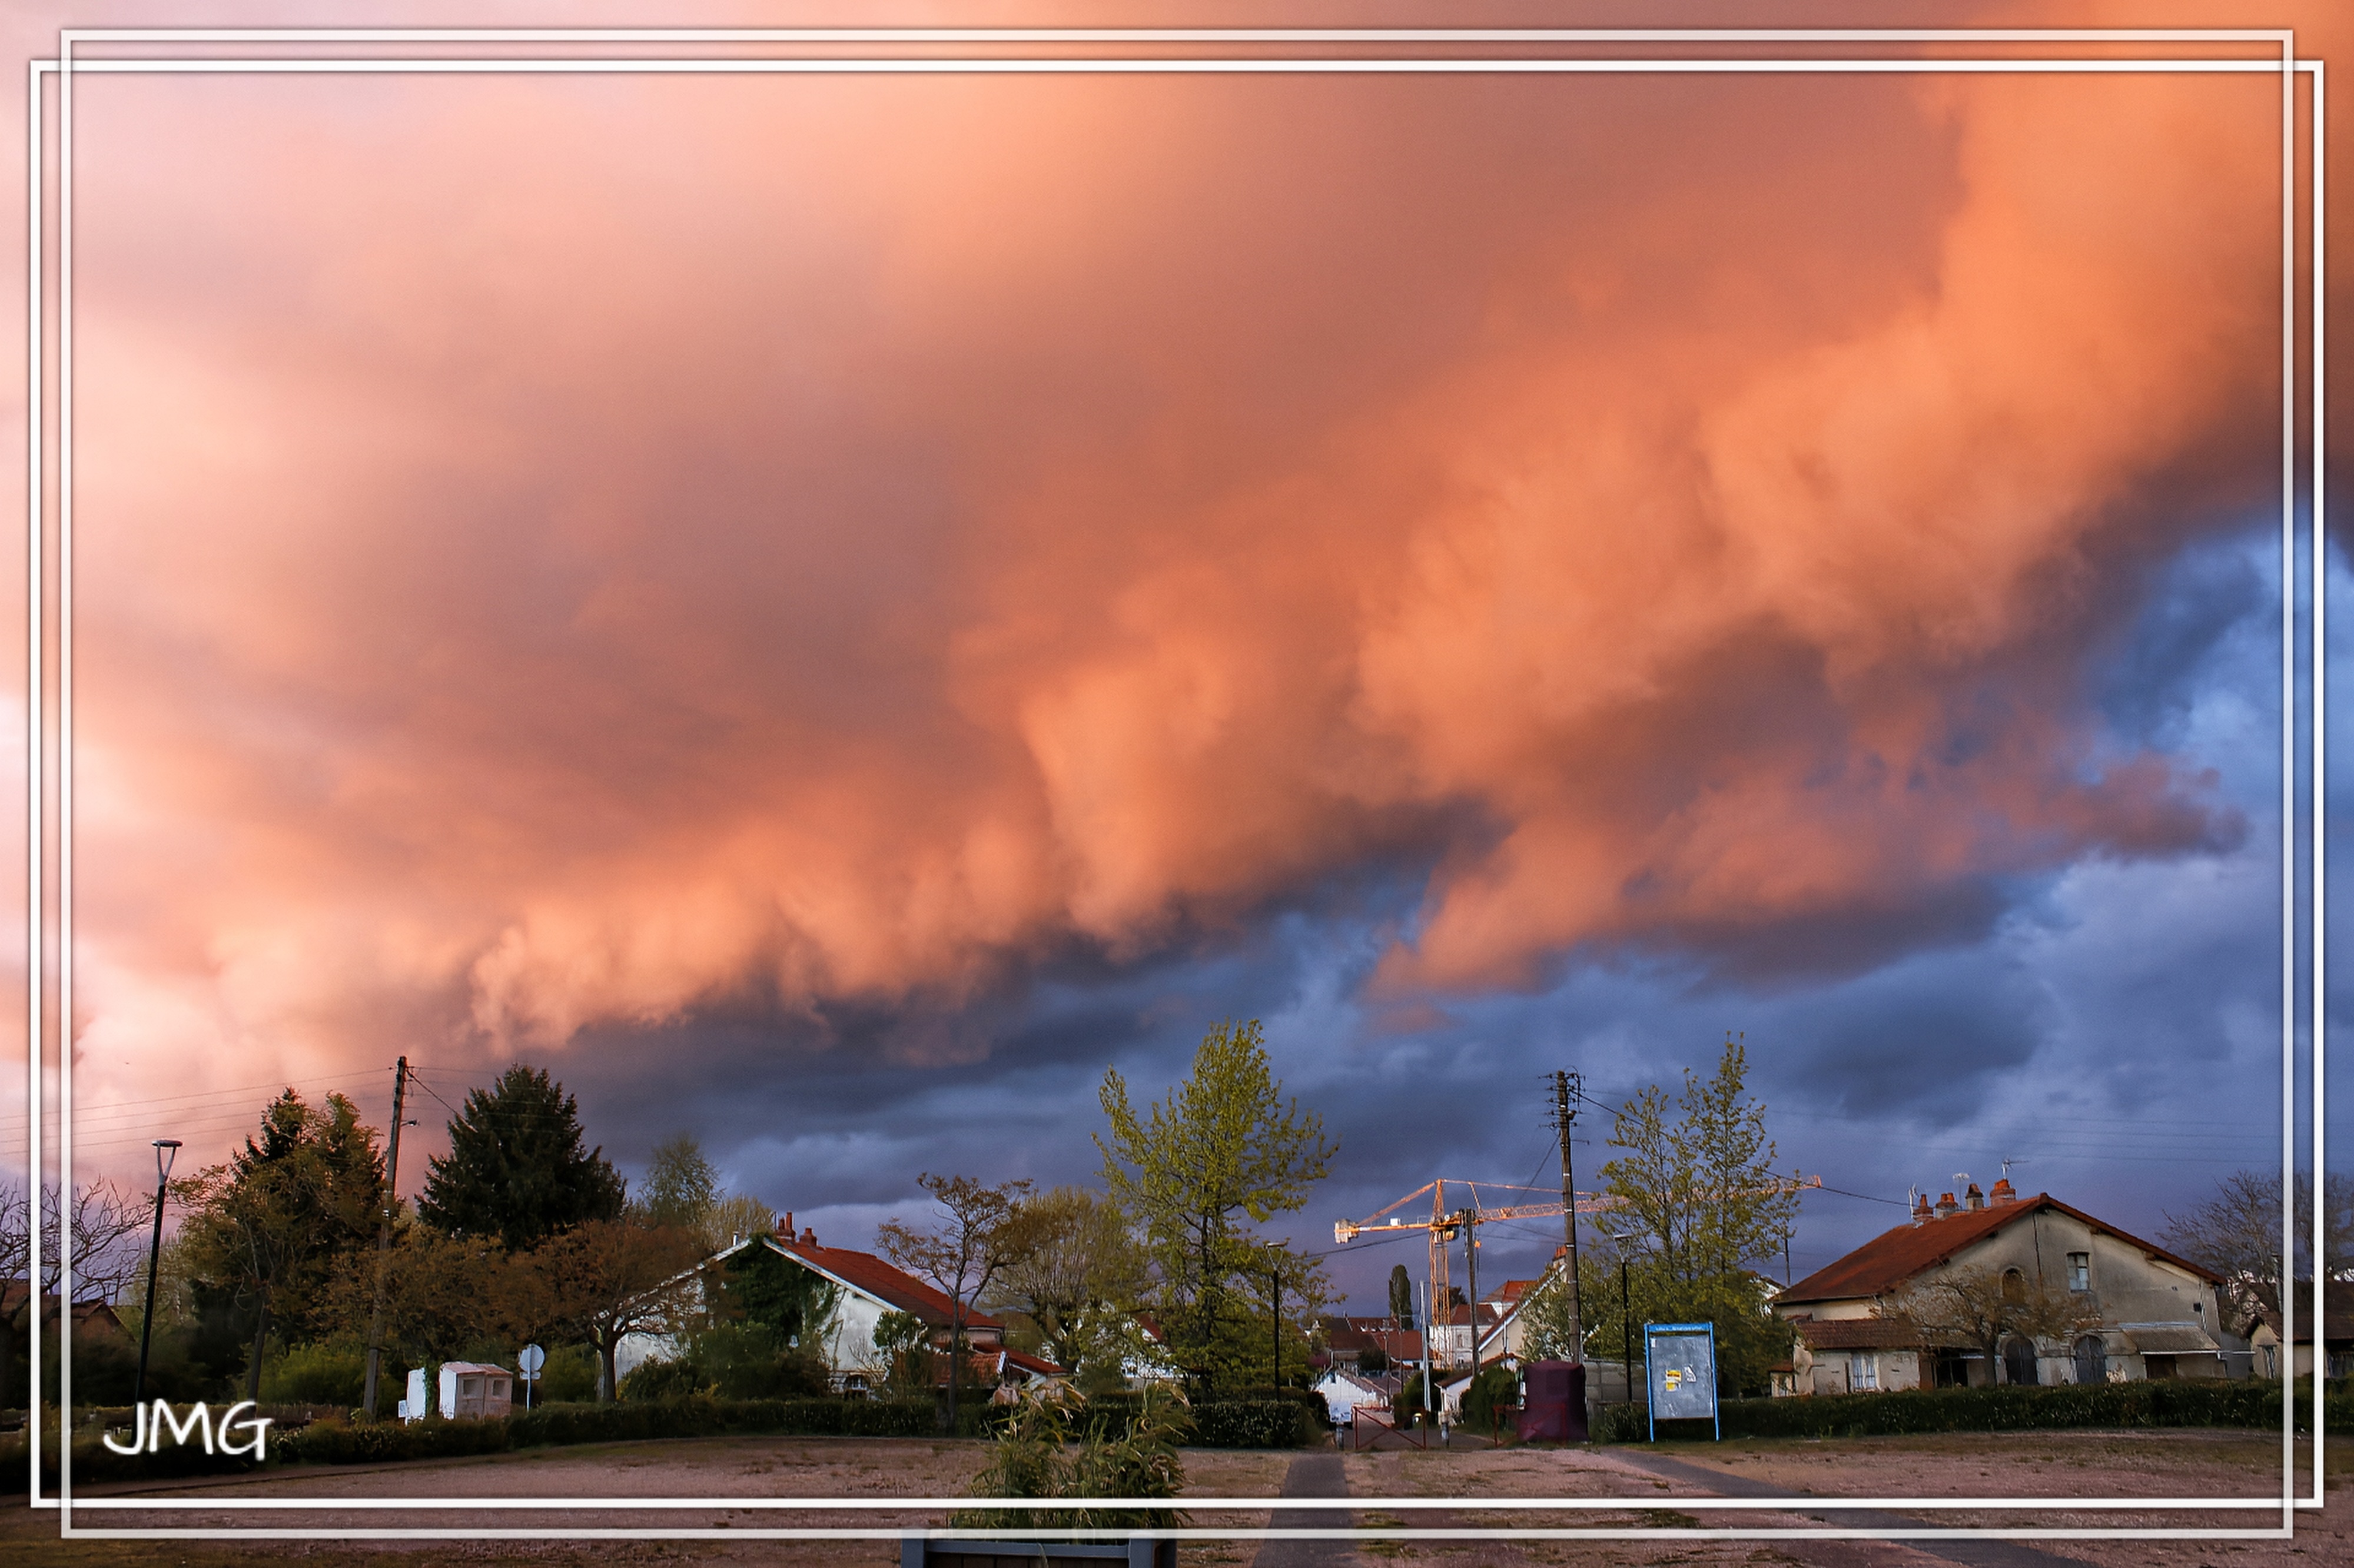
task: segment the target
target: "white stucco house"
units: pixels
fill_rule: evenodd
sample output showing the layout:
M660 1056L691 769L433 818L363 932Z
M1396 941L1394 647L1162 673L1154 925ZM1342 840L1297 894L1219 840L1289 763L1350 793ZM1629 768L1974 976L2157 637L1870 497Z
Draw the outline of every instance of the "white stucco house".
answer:
M931 1331L935 1383L946 1383L953 1304L947 1295L870 1253L819 1245L812 1229L793 1236L789 1213L778 1233L741 1238L690 1270L699 1297L702 1280L752 1249L760 1249L833 1287L832 1310L804 1336L803 1347L822 1360L836 1391L858 1394L880 1385L888 1373L885 1355L876 1346L876 1330L885 1312L911 1313ZM1006 1346L1002 1321L967 1305L962 1319L970 1362L960 1383L1014 1388L1063 1379L1064 1368ZM616 1375L622 1376L647 1361L674 1357L681 1349L676 1335L649 1332L626 1335L615 1351Z
M2019 1198L2005 1179L1984 1195L1973 1182L1959 1202L1949 1192L1935 1205L1921 1196L1908 1224L1891 1230L1777 1295L1773 1308L1794 1330L1793 1361L1773 1373L1774 1392L1797 1395L1875 1392L1925 1386L2083 1383L2246 1375L2247 1349L2219 1319L2219 1276L2047 1195ZM1913 1327L1884 1314L1889 1302L1910 1286L1963 1268L1989 1270L2009 1287L2063 1294L2080 1308L2083 1321L2064 1338L2037 1342L2012 1335L1993 1364L1978 1350L1924 1347Z

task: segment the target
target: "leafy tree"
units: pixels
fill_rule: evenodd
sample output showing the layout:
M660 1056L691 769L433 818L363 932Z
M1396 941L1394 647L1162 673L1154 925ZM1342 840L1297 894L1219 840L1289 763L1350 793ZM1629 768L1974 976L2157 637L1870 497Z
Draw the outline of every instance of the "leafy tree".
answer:
M1411 1330L1415 1325L1413 1286L1407 1269L1403 1264L1394 1265L1389 1277L1387 1292L1389 1315L1398 1329Z
M926 1390L929 1383L930 1330L917 1315L894 1309L880 1314L873 1337L876 1351L880 1356L886 1386L897 1397L914 1397Z
M595 1348L599 1359L599 1401L611 1400L616 1384L614 1358L620 1340L635 1331L670 1330L681 1326L695 1302L694 1264L699 1255L696 1238L680 1230L640 1225L618 1219L590 1219L551 1236L530 1255L527 1266L536 1289L544 1292L547 1321Z
M1570 1308L1571 1298L1561 1260L1556 1260L1523 1299L1520 1311L1522 1338L1522 1356L1526 1361L1549 1360L1585 1361L1585 1349L1575 1342ZM1596 1303L1584 1298L1581 1323L1591 1319Z
M2078 1327L2096 1327L2101 1320L2098 1311L2068 1294L2027 1278L2019 1271L1973 1266L1946 1268L1914 1279L1904 1290L1874 1304L1874 1315L1908 1325L1925 1348L1966 1348L1979 1351L1993 1369L2001 1365L2004 1342L2015 1336L2032 1341L2063 1339Z
M511 1251L528 1251L550 1235L584 1223L618 1221L624 1207L624 1183L598 1149L585 1150L575 1099L544 1070L518 1065L508 1069L490 1090L473 1089L450 1124L451 1152L428 1160L428 1176L417 1213L426 1224L451 1236L494 1238Z
M1716 1071L1705 1079L1687 1069L1681 1096L1673 1108L1659 1086L1649 1086L1616 1112L1611 1146L1625 1152L1601 1167L1606 1188L1650 1245L1628 1269L1632 1296L1645 1320L1712 1321L1716 1324L1721 1382L1732 1390L1763 1389L1767 1370L1787 1351L1787 1332L1776 1326L1749 1265L1778 1254L1796 1215L1797 1199L1772 1170L1776 1148L1766 1134L1763 1104L1747 1096L1745 1046L1729 1035ZM1614 1346L1623 1319L1616 1281L1581 1271L1580 1296L1587 1328L1604 1330L1598 1342Z
M1009 1315L1009 1332L1026 1330L1043 1354L1076 1375L1100 1361L1122 1360L1125 1325L1150 1286L1150 1265L1135 1240L1126 1214L1104 1194L1066 1185L1025 1198L1017 1206L1013 1221L1021 1235L1014 1259L1000 1273L990 1297L991 1309Z
M1099 1095L1111 1136L1096 1138L1107 1185L1117 1202L1140 1222L1160 1283L1171 1348L1200 1378L1247 1364L1230 1319L1239 1278L1253 1266L1258 1246L1239 1228L1243 1217L1260 1223L1303 1206L1310 1185L1326 1174L1336 1148L1325 1143L1320 1118L1283 1098L1272 1075L1260 1024L1218 1024L1204 1038L1186 1080L1138 1115L1120 1073L1108 1070Z
M2179 1216L2169 1212L2159 1239L2170 1251L2223 1275L2236 1330L2245 1332L2259 1310L2276 1313L2280 1307L2282 1245L2281 1174L2242 1171L2220 1180L2215 1193ZM2332 1277L2344 1277L2354 1266L2354 1177L2329 1175L2324 1181L2324 1255ZM2310 1279L2313 1267L2310 1247L2314 1197L2309 1176L2298 1174L2296 1184L2294 1262L2297 1278Z
M391 1362L412 1367L462 1358L468 1348L488 1339L538 1339L556 1324L556 1316L537 1278L493 1238L448 1236L401 1213L396 1219L392 1244L385 1261L385 1346ZM376 1274L372 1266L351 1269L337 1280L329 1299L345 1321L366 1323L374 1297Z
M264 1111L260 1128L228 1161L177 1184L191 1212L184 1228L193 1264L210 1282L233 1284L254 1315L245 1392L258 1398L262 1362L273 1322L290 1340L312 1336L334 1320L326 1307L330 1287L373 1244L386 1182L373 1129L362 1125L350 1100L332 1094L322 1107L312 1107L290 1087Z
M702 1234L719 1196L718 1175L692 1133L681 1132L656 1147L637 1199L648 1224Z
M936 1286L951 1301L947 1393L939 1413L942 1431L952 1431L966 1343L966 1321L975 1304L1002 1271L1023 1255L1029 1242L1018 1220L1018 1204L1031 1183L1021 1180L989 1187L970 1177L943 1177L924 1173L918 1182L934 1199L935 1220L928 1229L917 1230L894 1219L877 1227L877 1248L893 1263Z

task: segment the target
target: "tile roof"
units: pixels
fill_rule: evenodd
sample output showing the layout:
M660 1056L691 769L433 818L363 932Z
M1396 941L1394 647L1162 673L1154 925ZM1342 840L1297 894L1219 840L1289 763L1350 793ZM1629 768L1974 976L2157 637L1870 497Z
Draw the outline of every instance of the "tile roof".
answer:
M2215 1284L2221 1277L2041 1193L2017 1201L1898 1226L1798 1282L1776 1298L1776 1305L1876 1297L1888 1293L1925 1270L1945 1262L1963 1249L2037 1212L2047 1209L2067 1214L2092 1228Z
M2220 1346L2198 1324L2187 1322L2125 1324L2120 1326L2136 1350L2145 1354L2219 1353Z
M913 1314L931 1327L945 1328L950 1324L954 1305L946 1294L871 1254L764 1237L769 1243L785 1254L896 1308ZM962 1318L967 1330L1003 1330L1003 1322L968 1305Z
M1805 1318L1794 1320L1793 1326L1810 1350L1828 1351L1893 1348L1919 1349L1922 1340L1918 1330L1897 1320L1867 1318L1859 1319L1816 1320Z
M2354 1340L2354 1281L2324 1280L2324 1340L2328 1341ZM2312 1281L2308 1279L2297 1282L2294 1299L2299 1310L2296 1326L2296 1343L2309 1344L2312 1339L2310 1303ZM2258 1316L2278 1339L2282 1315L2274 1309L2258 1307Z

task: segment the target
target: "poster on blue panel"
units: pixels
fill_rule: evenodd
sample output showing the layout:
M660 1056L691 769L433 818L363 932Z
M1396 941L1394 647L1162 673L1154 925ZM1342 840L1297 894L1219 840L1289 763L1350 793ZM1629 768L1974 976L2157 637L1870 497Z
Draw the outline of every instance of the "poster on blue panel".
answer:
M1646 1324L1644 1330L1649 1417L1654 1427L1659 1420L1719 1420L1713 1323L1693 1323Z

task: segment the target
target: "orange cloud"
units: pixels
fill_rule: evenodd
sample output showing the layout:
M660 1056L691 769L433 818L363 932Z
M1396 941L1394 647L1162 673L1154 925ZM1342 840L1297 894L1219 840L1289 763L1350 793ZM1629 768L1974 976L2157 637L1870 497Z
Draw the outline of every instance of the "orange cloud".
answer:
M1130 959L1372 863L1429 868L1425 912L1384 969L1401 989L1520 982L1583 942L1688 941L1936 900L1958 885L2096 850L2166 853L2219 831L2163 759L2101 756L2073 673L2115 564L2158 555L2207 518L2162 503L2168 490L2261 500L2277 351L2274 152L2263 81L864 80L272 83L220 114L217 83L122 82L83 135L78 793L87 1041L234 1049L292 1064L427 1035L536 1043L752 997L790 1013L843 998L953 1002L1071 943Z

